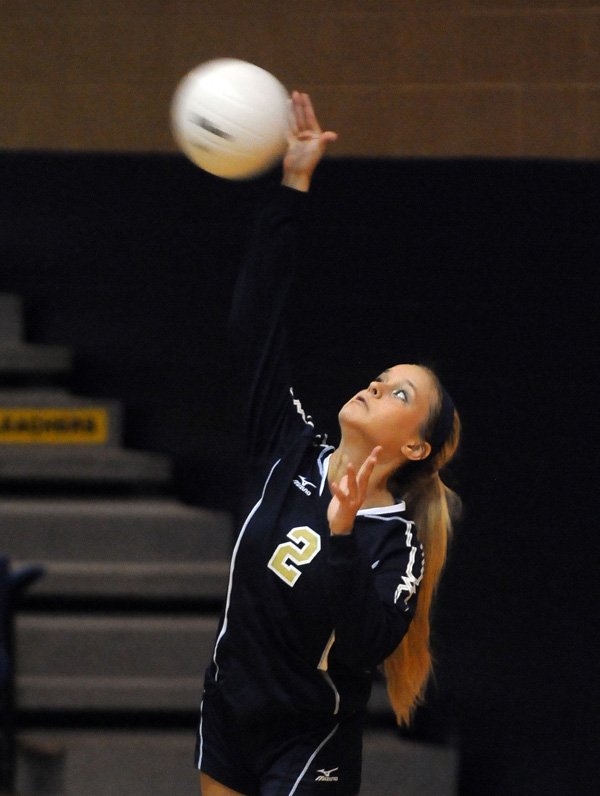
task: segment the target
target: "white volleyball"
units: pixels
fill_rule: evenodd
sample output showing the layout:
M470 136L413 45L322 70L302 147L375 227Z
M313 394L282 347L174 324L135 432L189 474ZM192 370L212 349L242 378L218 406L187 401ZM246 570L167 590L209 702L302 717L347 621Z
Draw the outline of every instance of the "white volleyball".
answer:
M230 179L246 179L257 175L273 166L285 151L289 120L289 96L287 90L272 74L258 66L238 59L227 58L210 61L195 68L184 77L176 89L171 108L171 120L174 137L179 147L187 157L199 167L215 175Z

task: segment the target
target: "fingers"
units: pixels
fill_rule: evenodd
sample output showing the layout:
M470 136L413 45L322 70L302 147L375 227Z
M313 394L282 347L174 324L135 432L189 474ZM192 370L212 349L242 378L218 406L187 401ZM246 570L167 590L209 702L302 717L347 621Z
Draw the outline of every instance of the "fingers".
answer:
M296 131L300 133L308 131L316 133L321 133L309 95L295 90L292 94L292 108Z
M329 143L337 140L337 134L330 131L322 132L315 115L309 95L293 90L289 105L289 126L287 140L287 151L284 161L284 171L283 184L296 189L305 191L309 189L311 176L320 159L323 155Z
M325 144L337 140L337 133L332 131L322 132L321 128L316 116L310 95L297 91L293 91L291 99L291 127L294 134L305 132L309 132L321 138Z
M376 446L364 462L359 471L358 476L358 481L360 488L366 489L367 486L373 471L377 463L378 457L382 449L382 446Z
M321 133L321 129L318 123L310 97L308 94L301 94L302 100L303 111L306 128L316 133Z
M360 468L357 475L356 469L351 462L347 464L346 471L340 480L332 483L330 487L332 495L332 499L329 504L327 516L331 533L335 535L351 533L355 518L366 498L370 479L382 448L378 445L372 451Z
M348 463L345 475L339 483L332 484L332 490L335 488L334 494L339 498L346 500L351 503L357 503L362 504L365 497L370 479L379 457L382 447L377 445L363 463L357 475L355 467L352 463Z
M298 126L296 108L296 103L294 99L294 95L298 92L293 92L292 97L289 104L289 110L288 114L289 118L289 133L293 136L297 136L299 131Z
M346 474L347 478L347 497L350 503L354 504L357 503L358 491L357 476L356 471L352 463L348 463Z
M342 477L339 482L336 481L331 484L330 488L333 495L337 497L340 501L347 502L354 502L356 499L357 491L356 472L351 462L347 467L346 473Z

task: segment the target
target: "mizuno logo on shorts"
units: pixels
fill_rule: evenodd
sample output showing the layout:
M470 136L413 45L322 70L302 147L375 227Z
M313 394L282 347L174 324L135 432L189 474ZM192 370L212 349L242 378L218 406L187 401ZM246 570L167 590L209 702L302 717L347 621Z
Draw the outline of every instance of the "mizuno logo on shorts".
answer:
M299 475L298 478L293 481L293 484L305 494L309 496L313 493L306 487L316 488L316 485L310 482L303 476Z
M328 770L322 769L316 771L318 775L315 779L315 781L326 782L338 782L338 776L333 776L334 772L338 771L339 767L336 768Z

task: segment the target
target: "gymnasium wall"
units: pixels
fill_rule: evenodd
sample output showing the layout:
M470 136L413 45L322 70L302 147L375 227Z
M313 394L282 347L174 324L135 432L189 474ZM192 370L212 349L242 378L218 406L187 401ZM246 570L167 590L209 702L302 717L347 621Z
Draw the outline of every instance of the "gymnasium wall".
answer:
M543 156L567 158L598 158L600 149L600 4L589 0L389 0L375 3L358 0L308 0L298 3L271 0L62 0L50 3L39 0L5 0L0 5L0 148L17 149L168 152L174 149L168 126L168 108L176 82L192 67L212 57L231 56L253 61L274 72L288 87L311 91L326 124L341 133L335 152L340 156Z

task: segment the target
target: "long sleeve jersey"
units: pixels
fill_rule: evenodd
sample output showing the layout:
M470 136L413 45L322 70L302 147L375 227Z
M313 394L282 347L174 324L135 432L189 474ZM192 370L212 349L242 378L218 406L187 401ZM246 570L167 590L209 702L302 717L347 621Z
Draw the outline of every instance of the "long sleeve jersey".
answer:
M400 644L414 613L425 560L414 525L405 515L405 504L359 510L351 535L331 536L326 515L331 496L327 479L329 458L333 450L318 432L291 389L284 322L286 298L292 281L297 220L307 195L281 187L261 208L252 244L236 286L230 321L231 337L239 358L238 382L250 391L247 406L248 479L245 494L248 513L240 528L232 556L228 593L206 682L219 689L241 722L289 716L315 718L348 714L367 706L374 669Z

